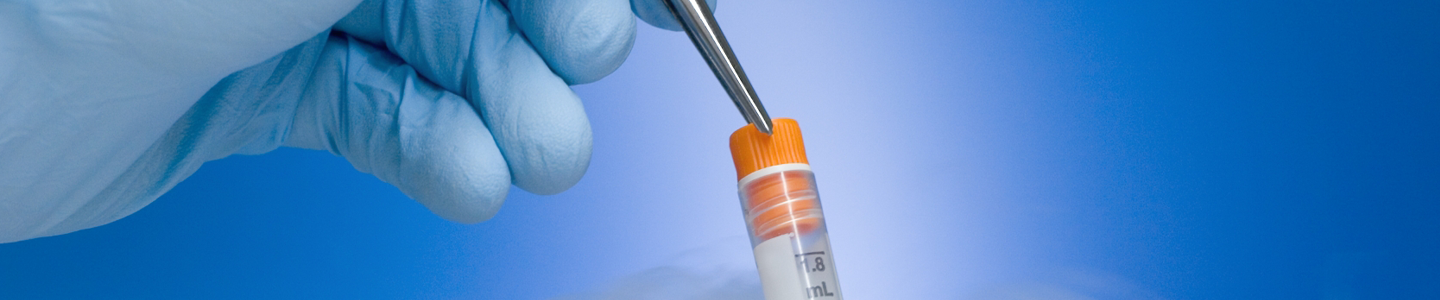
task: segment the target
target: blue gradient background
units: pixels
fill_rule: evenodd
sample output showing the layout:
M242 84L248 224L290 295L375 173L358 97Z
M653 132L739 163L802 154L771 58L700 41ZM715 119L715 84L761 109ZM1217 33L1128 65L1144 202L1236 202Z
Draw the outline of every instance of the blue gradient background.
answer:
M1062 1L776 1L721 1L716 14L772 116L799 119L819 181L845 295L850 299L1440 299L1440 84L1440 1L1287 1L1084 2ZM750 259L726 144L741 119L683 34L643 27L629 62L601 82L576 87L590 113L595 139L594 160L585 178L569 192L544 198L515 189L496 218L474 226L442 221L394 189L325 152L290 149L214 161L143 211L106 226L61 236L0 245L0 298L444 298L545 299L604 289L611 282L661 266L690 267L674 258L689 253L727 253L713 260Z

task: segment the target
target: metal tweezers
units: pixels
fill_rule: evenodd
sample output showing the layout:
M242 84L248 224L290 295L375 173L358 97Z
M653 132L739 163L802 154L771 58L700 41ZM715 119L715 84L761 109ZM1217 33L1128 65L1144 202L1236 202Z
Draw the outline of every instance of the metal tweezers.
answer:
M669 8L677 17L688 35L747 122L752 124L761 132L771 135L773 124L750 83L713 16L705 0L663 0Z

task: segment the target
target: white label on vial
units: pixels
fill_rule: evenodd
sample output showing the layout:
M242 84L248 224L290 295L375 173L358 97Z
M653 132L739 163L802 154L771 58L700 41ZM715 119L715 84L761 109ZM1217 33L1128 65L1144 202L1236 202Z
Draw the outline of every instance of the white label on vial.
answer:
M755 257L766 300L806 300L806 293L801 282L801 275L797 266L794 251L794 247L791 233L767 240L761 243L754 248Z

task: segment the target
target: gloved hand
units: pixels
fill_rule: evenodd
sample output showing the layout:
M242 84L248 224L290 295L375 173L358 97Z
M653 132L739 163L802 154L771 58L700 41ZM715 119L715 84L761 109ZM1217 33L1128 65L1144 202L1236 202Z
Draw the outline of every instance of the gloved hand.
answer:
M237 153L258 154L284 146L328 150L394 186L446 219L462 222L481 222L496 213L511 183L537 194L559 193L577 182L589 163L592 136L581 103L567 85L593 82L615 70L629 54L635 35L634 13L650 24L675 31L681 28L660 0L531 0L487 1L441 0L183 1L40 1L0 2L0 243L60 234L106 224L139 210L195 171L204 162Z

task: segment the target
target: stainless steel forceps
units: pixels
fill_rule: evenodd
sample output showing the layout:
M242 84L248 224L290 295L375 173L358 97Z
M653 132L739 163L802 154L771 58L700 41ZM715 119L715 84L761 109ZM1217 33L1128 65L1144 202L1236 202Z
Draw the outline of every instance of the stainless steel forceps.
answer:
M682 25L688 36L702 55L725 90L747 121L752 124L761 132L771 135L773 124L730 47L723 33L714 18L705 0L663 0Z

